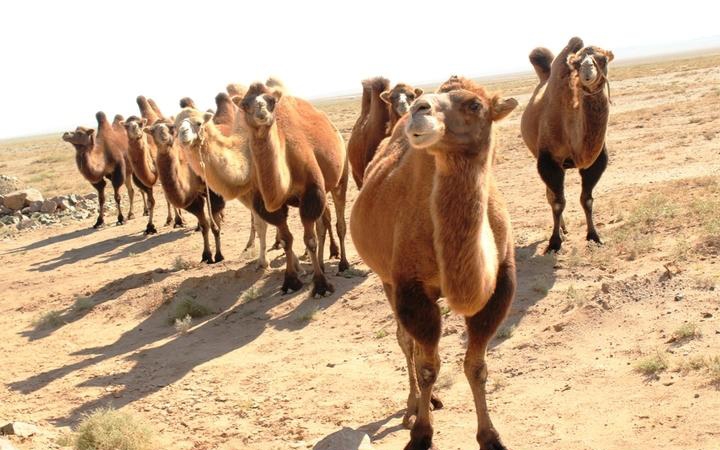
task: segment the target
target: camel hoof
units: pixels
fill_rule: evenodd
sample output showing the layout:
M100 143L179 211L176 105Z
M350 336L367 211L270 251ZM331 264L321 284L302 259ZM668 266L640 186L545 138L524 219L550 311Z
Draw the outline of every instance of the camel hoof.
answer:
M600 245L603 245L603 243L596 231L592 231L594 232L588 232L586 237L587 241L592 241Z
M317 295L321 296L325 296L329 295L334 292L335 289L333 285L327 281L327 279L323 276L319 276L314 278L313 283L313 288L311 292L311 297L315 297Z
M179 217L174 220L173 228L184 228L185 226L185 225L184 221L180 218ZM169 223L168 224L169 226ZM199 226L198 227L199 229Z
M498 434L493 428L484 433L478 433L478 441L480 444L480 450L509 450L501 442ZM485 436L482 435L485 434Z
M199 224L198 224L194 231L195 232L200 232L201 230L201 228Z
M135 217L134 213L132 211L130 214L129 212L127 219L130 220L134 219Z
M123 225L125 224L125 220L123 216L121 215L122 216L118 216L117 223L115 224L119 225Z
M256 266L256 271L264 271L268 266L268 262L265 260L258 260L255 266Z
M157 234L157 230L154 224L148 224L146 228L145 233L146 235Z
M562 244L562 240L560 236L559 235L557 236L553 236L550 238L548 246L546 250L545 249L545 254L547 254L553 252L557 253L561 248Z
M343 272L344 272L350 268L348 261L343 259L340 262L338 265L338 274L340 274Z
M142 215L145 216L149 216L149 211L146 209L144 209Z
M104 220L100 219L99 218L93 226L94 229L98 229L104 226Z
M444 404L440 398L434 394L432 394L431 397L431 404L432 410L440 410L444 408Z
M201 263L213 264L213 260L212 255L209 251L207 252L203 252L201 260Z
M301 280L299 279L297 275L293 274L291 275L286 273L283 284L281 288L282 293L285 294L289 291L297 291L301 289L303 285Z
M277 240L270 249L271 250L283 250L285 245L283 240Z
M416 417L414 414L412 414L405 412L407 413L403 416L403 420L402 423L404 428L408 429L412 429L415 423Z
M438 450L438 448L432 441L432 435L428 436L423 436L416 439L411 438L411 441L405 446L404 450Z
M173 223L173 219L170 217L168 217L165 222L164 226L169 226Z
M216 252L215 257L215 263L218 263L224 260L225 259L223 255L219 252Z

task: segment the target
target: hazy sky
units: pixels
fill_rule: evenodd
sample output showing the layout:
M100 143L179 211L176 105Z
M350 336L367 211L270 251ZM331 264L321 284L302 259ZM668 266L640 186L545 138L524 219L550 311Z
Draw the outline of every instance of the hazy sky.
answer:
M179 98L190 95L202 108L213 107L213 97L230 81L247 83L276 74L296 96L311 97L360 91L360 79L382 74L394 82L420 83L443 80L452 73L473 76L530 70L527 55L534 46L543 45L556 52L575 34L587 43L613 50L618 59L646 52L660 53L677 49L676 44L718 42L717 16L713 2L689 0L669 2L598 1L529 2L507 1L353 1L307 2L259 1L87 1L39 2L26 0L19 2L5 2L0 20L0 41L3 63L0 69L0 97L5 105L0 111L0 138L57 131L95 123L94 112L104 110L109 116L138 114L134 99L139 93L154 98L167 115L176 113Z

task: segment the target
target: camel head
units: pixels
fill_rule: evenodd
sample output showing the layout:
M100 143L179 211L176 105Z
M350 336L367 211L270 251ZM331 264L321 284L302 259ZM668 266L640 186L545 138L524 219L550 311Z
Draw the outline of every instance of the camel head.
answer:
M614 58L613 52L594 46L585 46L575 53L568 54L567 64L572 73L576 74L577 78L582 86L587 90L595 90L600 87L607 80L608 65Z
M143 136L143 130L147 124L147 119L143 118L139 118L136 116L131 116L123 123L128 135L128 138L134 140L140 140Z
M518 104L514 98L504 99L497 96L490 96L484 93L480 94L463 89L421 96L411 106L404 131L412 147L419 149L427 149L432 153L448 153L452 152L477 153L489 149L492 123L506 117Z
M380 93L380 98L394 110L398 116L403 116L410 108L410 106L415 99L423 94L423 90L419 88L413 88L403 83L399 83L391 89Z
M63 133L62 138L65 142L72 144L78 151L93 147L95 140L95 129L87 128L79 126L73 131Z
M172 123L162 122L159 121L148 127L144 127L143 131L153 137L153 138L158 145L158 149L161 150L168 148L173 145L174 137L175 127Z
M282 97L283 93L282 89L272 89L262 83L253 83L248 89L244 97L234 96L232 100L244 113L245 121L250 128L270 127L274 122L275 118L274 114L278 103Z
M177 135L178 141L182 146L187 147L191 146L200 141L204 133L204 126L213 118L213 114L209 112L204 112L191 108L184 108L177 116L175 120L175 127L177 130Z

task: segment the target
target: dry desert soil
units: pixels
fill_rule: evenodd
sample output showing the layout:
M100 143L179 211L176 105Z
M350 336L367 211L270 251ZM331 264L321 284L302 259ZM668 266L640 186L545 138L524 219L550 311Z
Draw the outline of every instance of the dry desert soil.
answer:
M363 264L347 236L351 272L336 277L337 260L326 265L337 291L326 298L309 298L310 275L303 290L284 296L279 291L285 259L281 251L270 252L270 269L260 272L253 267L254 251L242 252L249 230L249 213L237 201L228 205L223 232L225 261L214 265L200 265L201 239L192 229L161 228L159 235L144 237L145 218L93 231L93 219L16 233L4 228L0 248L0 422L19 420L38 424L41 433L28 439L12 438L19 450L59 449L64 437L88 411L108 405L144 418L155 432L157 449L270 449L309 448L345 427L366 432L378 450L403 448L410 434L400 425L407 394L405 361L395 339L395 324L378 279ZM552 220L544 189L518 131L521 112L536 82L531 73L485 82L520 101L521 107L500 125L497 179L510 208L516 238L519 287L511 312L489 349L489 408L504 442L512 449L720 450L720 60L720 54L707 54L611 66L612 105L608 137L610 164L595 192L596 218L605 246L587 245L576 170L568 173L568 237L561 254L543 255ZM437 446L442 449L476 448L473 400L462 370L464 340L463 321L443 307L442 367L437 389L446 407L434 413ZM55 135L0 142L0 173L14 176L49 195L93 191L74 168L73 150ZM359 110L358 97L318 102L347 138ZM171 321L178 308L191 302L204 307L209 314L192 320L189 330L178 331ZM346 217L358 192L352 185ZM300 234L296 211L292 213L292 228Z

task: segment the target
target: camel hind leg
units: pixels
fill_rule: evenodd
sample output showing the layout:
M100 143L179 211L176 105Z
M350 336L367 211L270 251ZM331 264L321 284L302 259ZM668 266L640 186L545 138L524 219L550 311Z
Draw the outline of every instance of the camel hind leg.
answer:
M322 296L334 292L334 286L328 281L323 272L323 262L320 258L321 252L318 251L318 240L315 226L321 217L326 206L326 200L324 191L317 185L314 184L307 187L300 200L300 215L304 230L304 241L307 251L310 256L314 271L313 280L313 287L311 291L311 296L319 295Z
M553 215L553 230L546 252L555 251L560 251L562 244L562 238L560 232L562 221L562 215L565 207L564 184L565 171L553 158L549 151L541 149L538 156L537 165L537 169L548 190L548 200L552 209Z
M210 191L210 198L206 199L210 203L213 220L210 224L212 232L214 237L216 249L215 256L215 263L225 260L221 250L221 226L224 216L223 211L224 213L225 202L224 198L212 191Z
M464 362L464 371L472 391L477 417L477 432L476 437L481 449L506 450L505 446L501 443L500 438L491 421L488 411L486 397L486 385L488 373L485 357L488 343L495 333L507 314L514 295L516 284L514 261L506 261L500 266L495 290L484 309L471 317L466 317L466 322L468 337L468 345Z
M322 219L323 227L327 230L329 239L329 252L330 250L329 258L339 258L340 256L339 248L334 238L332 231L332 217L330 209L326 207L325 211L323 213Z
M582 190L580 200L586 217L587 231L586 239L601 244L603 244L597 232L593 219L593 197L592 192L595 186L601 177L607 166L608 162L608 154L605 145L603 145L602 151L591 166L586 169L580 169L580 174L582 182Z
M114 201L115 199L118 214L117 219L117 225L121 225L125 223L125 218L122 212L121 198L120 191L121 186L124 184L128 187L128 194L132 193L134 196L134 190L130 184L126 184L126 180L123 169L119 166L112 174L111 179L111 183L113 188L114 194Z
M210 224L205 211L205 200L203 196L198 195L192 203L187 207L185 209L197 217L198 221L198 225L202 234L203 242L203 250L201 258L201 261L212 265L213 261L209 241L209 236Z
M336 213L336 227L340 248L340 260L338 266L338 272L341 273L350 268L346 255L345 240L347 229L345 214L346 199L348 183L348 165L346 160L344 171L339 184L336 188L331 191Z

